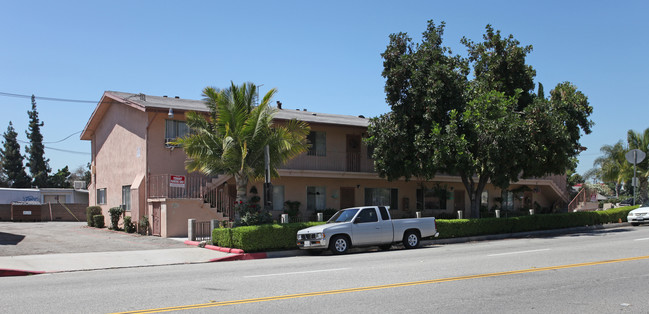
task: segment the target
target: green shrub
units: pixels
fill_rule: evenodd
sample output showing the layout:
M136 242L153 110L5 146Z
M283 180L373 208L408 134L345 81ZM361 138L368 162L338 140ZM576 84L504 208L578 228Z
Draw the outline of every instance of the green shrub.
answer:
M148 235L149 225L149 220L147 216L142 216L139 221L138 224L140 232L140 234L147 235Z
M104 228L105 226L104 216L102 215L94 215L93 218L93 226L97 228Z
M287 249L296 249L297 231L312 226L321 224L324 222L309 222L305 223L275 224L270 224L254 226L246 226L234 228L218 228L213 230L212 235L214 245L223 247L238 248L248 252L267 251Z
M113 207L109 209L110 218L111 222L111 229L116 230L120 230L119 226L119 222L120 218L124 213L125 212L123 208L121 207Z
M102 212L101 207L97 206L88 206L86 210L87 219L87 223L89 227L94 227L94 225L93 216L98 215L100 215Z
M136 230L135 224L132 222L132 218L131 216L128 216L124 217L124 231L128 233L134 233Z

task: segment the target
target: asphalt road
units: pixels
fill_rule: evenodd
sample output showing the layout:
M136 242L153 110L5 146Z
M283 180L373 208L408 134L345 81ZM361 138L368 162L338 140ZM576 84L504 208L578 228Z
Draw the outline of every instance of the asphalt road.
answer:
M615 312L648 313L647 283L649 279L649 225L601 230L559 236L478 242L434 246L415 250L367 251L341 256L306 256L244 261L51 274L23 277L0 277L0 301L4 313L87 313L137 311L155 312L174 310L195 313L212 312L241 313L341 313L403 312L408 313L609 313Z

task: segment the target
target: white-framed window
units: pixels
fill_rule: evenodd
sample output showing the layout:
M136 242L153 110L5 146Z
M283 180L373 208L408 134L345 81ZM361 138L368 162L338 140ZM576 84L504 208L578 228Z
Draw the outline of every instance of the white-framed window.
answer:
M307 186L307 210L322 210L326 209L326 187L322 186Z
M487 207L488 209L489 203L489 196L488 191L483 191L481 195L481 206Z
M97 189L96 200L97 204L102 205L106 204L106 188L99 188L101 189Z
M174 141L178 138L184 137L191 132L185 121L173 120L165 120L165 146L170 147L175 146L170 144L170 142Z
M398 189L394 188L365 188L365 206L390 206L390 209L398 209Z
M284 209L284 190L285 192L284 186L280 185L272 185L272 190L273 210L280 211Z
M321 131L311 131L307 137L308 143L311 145L306 155L319 156L326 156L326 133Z
M131 211L131 186L129 185L125 186L122 186L122 204L125 205L125 210L127 211Z

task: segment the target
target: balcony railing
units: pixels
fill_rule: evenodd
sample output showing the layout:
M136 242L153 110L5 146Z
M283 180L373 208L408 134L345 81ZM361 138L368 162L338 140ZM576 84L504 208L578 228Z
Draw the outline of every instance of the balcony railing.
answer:
M216 194L216 190L207 188L207 183L212 181L212 177L194 174L185 175L185 183L181 187L176 181L173 185L171 179L172 175L166 174L159 175L151 175L148 179L149 189L148 198L199 198L203 199L210 198L211 194L214 194L214 199Z
M279 167L280 169L299 170L337 171L344 172L364 172L375 173L373 160L366 157L359 153L335 152L327 152L327 156L314 156L303 154L289 161L285 164Z

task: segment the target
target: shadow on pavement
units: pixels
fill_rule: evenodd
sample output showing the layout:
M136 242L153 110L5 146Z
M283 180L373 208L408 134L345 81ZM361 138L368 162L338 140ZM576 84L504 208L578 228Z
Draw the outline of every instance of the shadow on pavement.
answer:
M24 235L15 234L0 232L0 245L16 245L22 241L25 237Z

